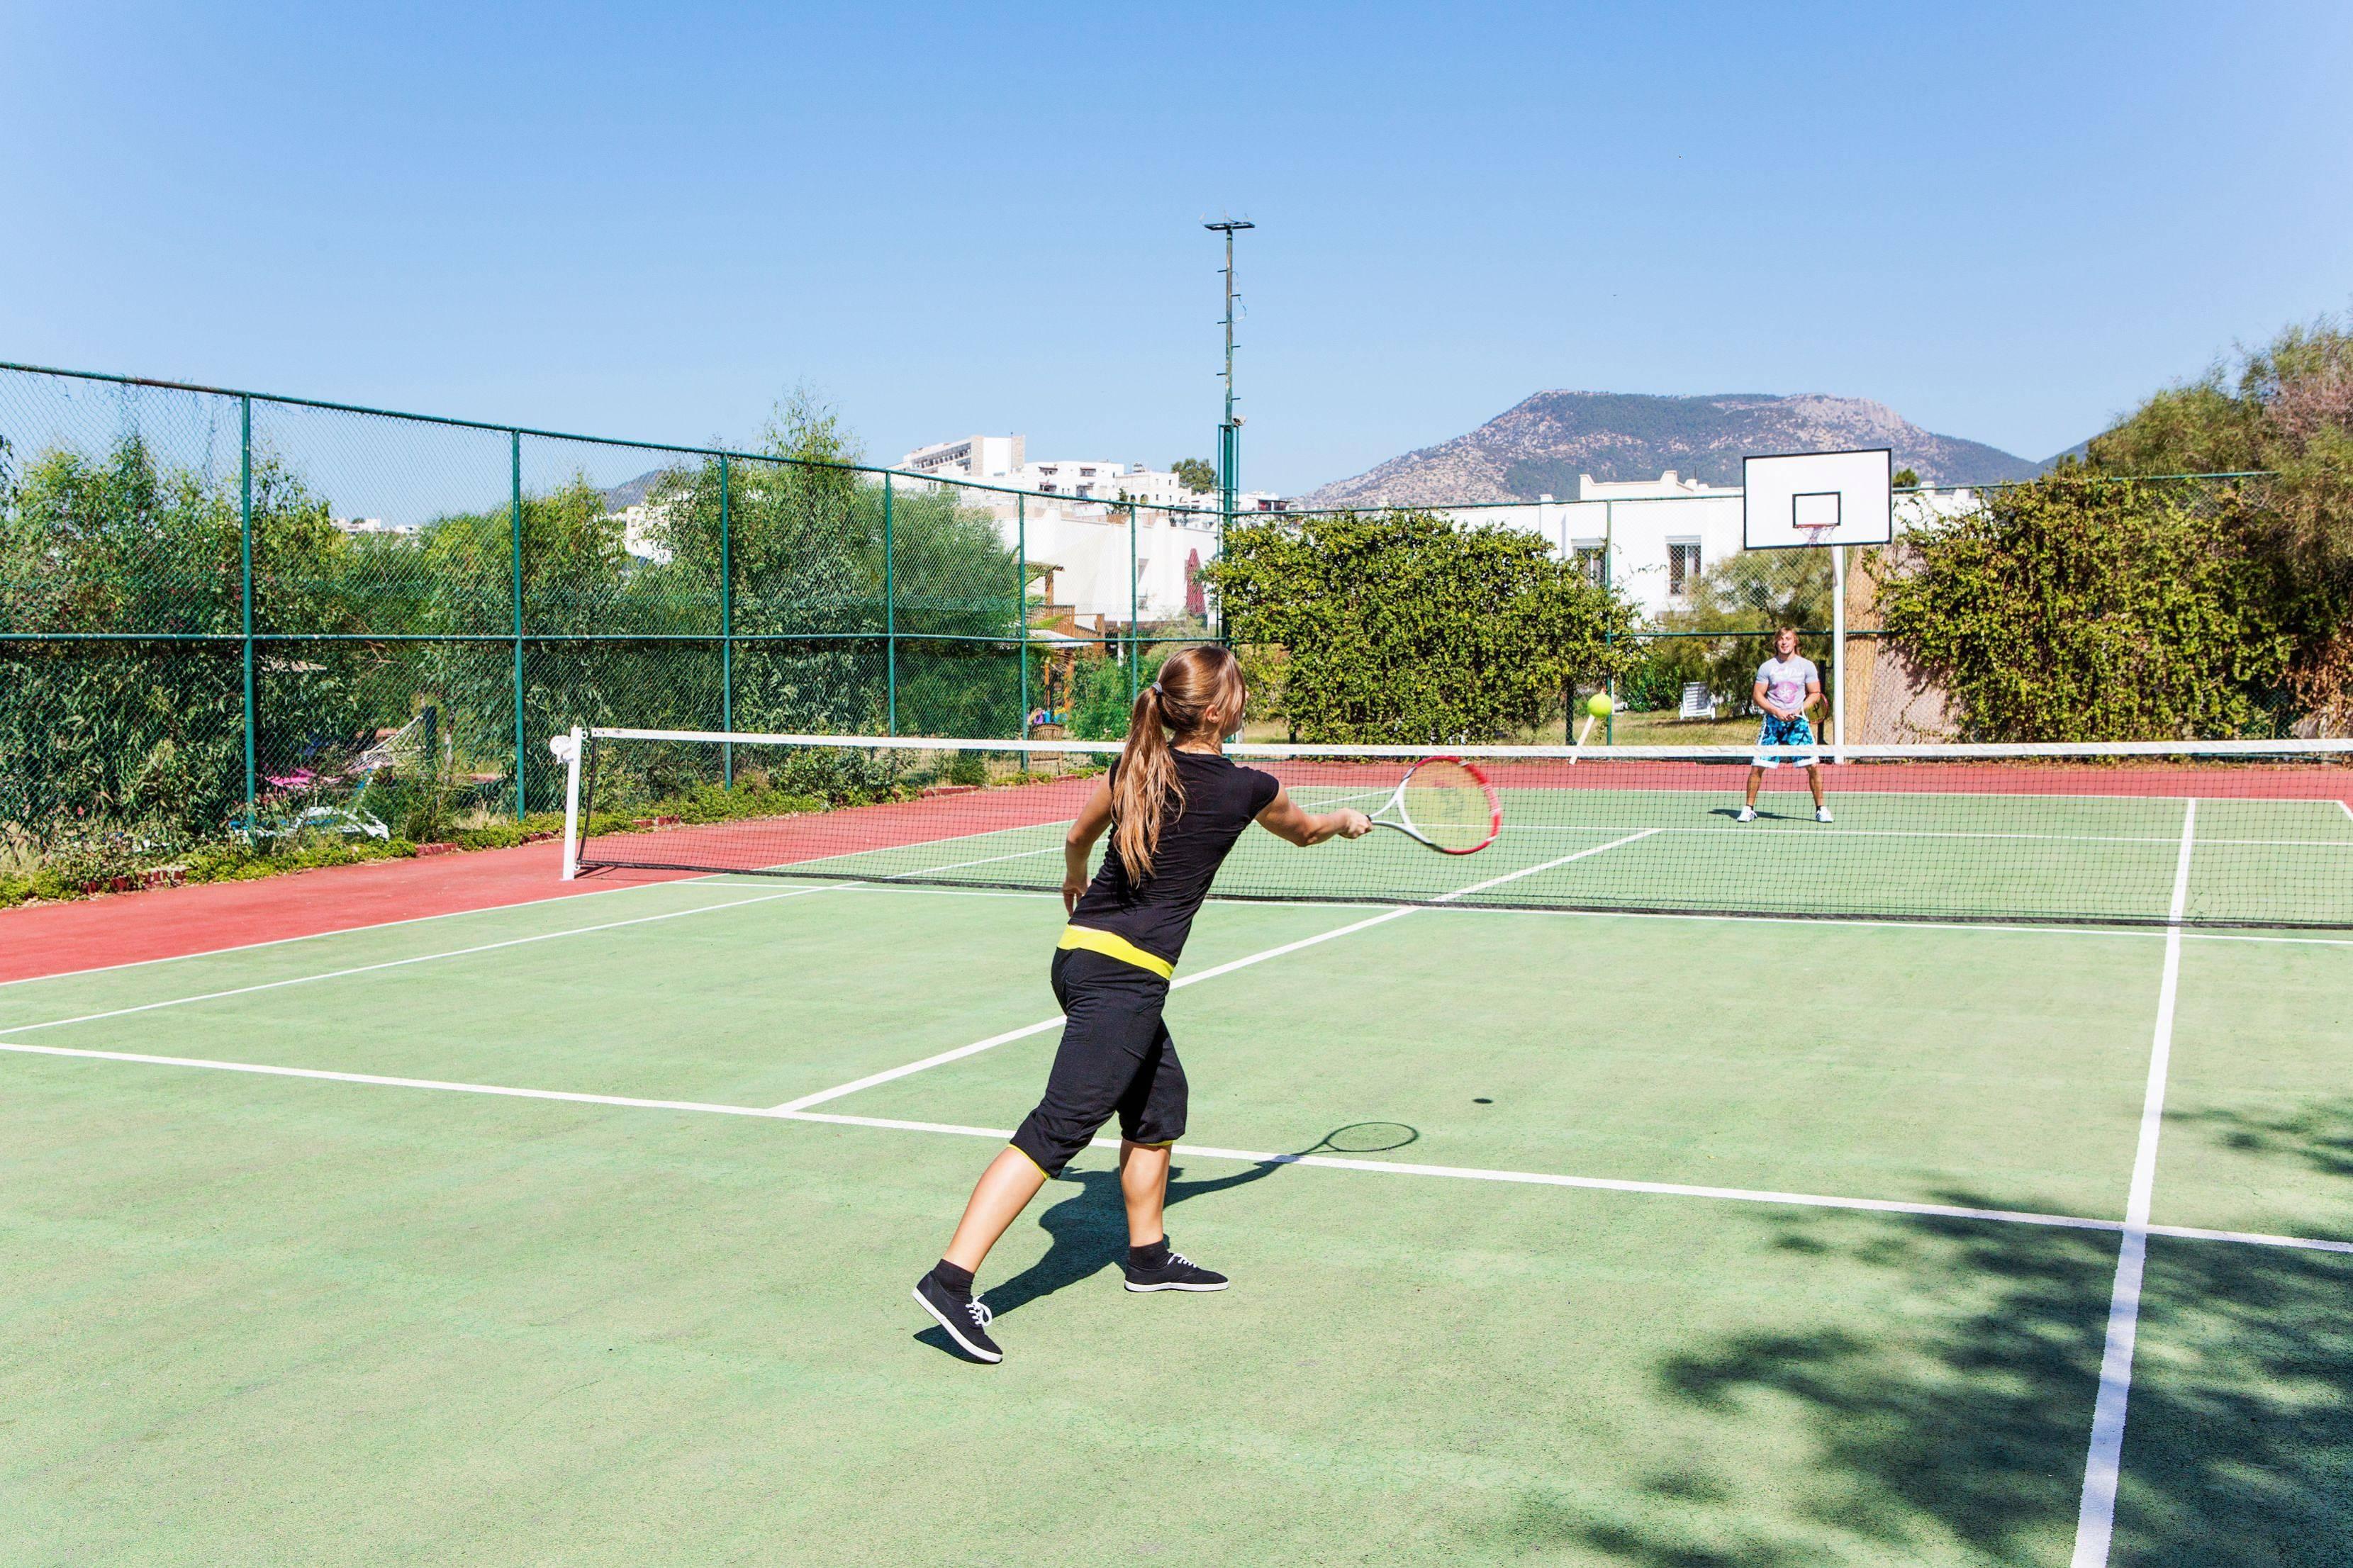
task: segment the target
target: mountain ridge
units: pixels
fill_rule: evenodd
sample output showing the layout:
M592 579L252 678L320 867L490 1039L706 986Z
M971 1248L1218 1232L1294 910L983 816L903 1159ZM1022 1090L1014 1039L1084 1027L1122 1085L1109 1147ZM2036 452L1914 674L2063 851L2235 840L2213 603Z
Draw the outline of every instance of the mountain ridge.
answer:
M1897 468L1914 468L1924 483L1949 485L2031 479L2050 467L1981 443L1926 431L1877 401L1818 394L1726 393L1677 396L1555 389L1533 395L1471 432L1403 455L1298 498L1306 506L1416 505L1537 500L1543 494L1573 500L1580 473L1600 480L1655 479L1666 469L1708 484L1737 486L1744 455L1888 447Z

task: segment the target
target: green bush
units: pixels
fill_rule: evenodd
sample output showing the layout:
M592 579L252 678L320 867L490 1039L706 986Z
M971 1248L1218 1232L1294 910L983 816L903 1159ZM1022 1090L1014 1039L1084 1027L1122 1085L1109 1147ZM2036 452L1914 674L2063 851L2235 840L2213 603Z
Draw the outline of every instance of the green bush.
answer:
M2259 547L2235 498L2214 506L2189 506L2175 488L2102 479L2069 467L2029 484L1989 491L1978 510L1905 535L1919 566L1885 583L1878 596L1886 633L1947 693L1969 741L2069 742L2225 738L2271 730L2274 700L2295 645L2281 618L2288 595L2274 557Z
M1082 658L1077 663L1074 690L1069 701L1068 731L1074 739L1116 741L1126 735L1133 710L1128 666L1122 658ZM1156 679L1161 667L1175 649L1162 647L1140 647L1136 651L1137 667L1134 690L1138 690Z
M1203 578L1221 598L1228 632L1237 642L1281 647L1281 689L1262 696L1261 716L1287 721L1308 741L1439 743L1486 742L1529 731L1559 715L1563 693L1577 684L1599 684L1630 666L1631 605L1572 563L1556 560L1542 536L1516 530L1462 526L1431 512L1402 510L1284 518L1235 527Z

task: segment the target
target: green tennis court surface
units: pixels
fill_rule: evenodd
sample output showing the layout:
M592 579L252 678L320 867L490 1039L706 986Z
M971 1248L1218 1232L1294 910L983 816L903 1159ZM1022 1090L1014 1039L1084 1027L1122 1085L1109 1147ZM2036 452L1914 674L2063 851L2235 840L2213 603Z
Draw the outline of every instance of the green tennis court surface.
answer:
M1219 1297L1128 1296L1113 1264L1124 1234L1108 1151L1092 1151L1018 1223L981 1279L1009 1359L993 1369L953 1360L905 1292L943 1244L974 1175L1037 1092L1055 1037L1043 978L1060 903L1023 893L746 879L691 881L1 987L0 1561L11 1563L2066 1563L2074 1550L2122 1241L2146 1238L2111 1553L2114 1563L2337 1563L2353 1524L2353 1254L2283 1242L2353 1242L2353 1097L2346 1090L2353 947L2337 936L1837 923L1221 902L1204 911L1168 1015L1196 1088L1170 1235L1238 1283ZM2227 805L2200 803L2186 874L2177 802L2143 803L2156 913L2179 877L2243 889ZM2147 1213L2131 1207L2154 1044L2170 1053ZM1275 1162L1368 1120L1404 1124L1412 1141L1383 1153ZM1544 862L1507 841L1453 869L1468 881ZM1630 798L1593 843L1654 826ZM1873 805L1837 802L1861 845Z

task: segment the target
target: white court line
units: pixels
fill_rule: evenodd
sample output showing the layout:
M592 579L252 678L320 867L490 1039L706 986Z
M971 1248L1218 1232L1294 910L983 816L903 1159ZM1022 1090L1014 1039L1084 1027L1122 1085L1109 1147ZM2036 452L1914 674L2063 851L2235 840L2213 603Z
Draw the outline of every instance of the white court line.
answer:
M1045 1019L944 1052L819 1091L770 1108L775 1114L786 1115L871 1088L1059 1027L1064 1017L1059 1013ZM1171 989L1182 987L1410 914L1412 907L1394 909L1370 919L1271 949L1172 981Z
M875 879L884 881L1026 858L1032 858L1059 851L1062 846L1057 844L1037 848L961 861L940 866L919 868L912 870L892 873ZM840 858L853 858L857 855L875 853L877 851L853 851ZM1046 824L1041 826L1067 826L1063 824ZM814 861L791 864L818 864Z
M152 1054L0 1042L0 1052L188 1068L383 1087L634 1109L662 1110L748 1117L774 1115L760 1108L697 1101L653 1099L533 1089Z
M1038 1022L788 1101L773 1108L779 1115L795 1112L1056 1028L1064 1021L1060 1013ZM1170 989L1181 988L1419 912L1429 905L1393 908L1364 921L1278 946L1173 980ZM1547 862L1506 873L1440 896L1440 903L1604 852L1650 836L1656 829L1648 829L1606 845L1588 847Z
M2346 815L2349 818L2353 818L2353 803L2339 798L2335 803Z
M1231 1149L1182 1143L1184 1156L1258 1164L1295 1164L1381 1174L1420 1176L1906 1215L2115 1233L2126 1229L2125 1222L2058 1214L1787 1192ZM1009 1131L976 1126L689 1100L558 1090L98 1049L0 1042L0 1052L543 1101L796 1121L1006 1141ZM2193 1240L2353 1255L2353 1242L2151 1224L2148 1234ZM1120 1140L1104 1136L1092 1141L1095 1147L1117 1149Z
M855 883L837 883L798 889L549 932L537 933L481 944L290 977L72 1016L0 1026L0 1036L100 1021L185 1005L575 936L855 887Z
M289 944L391 929L418 923L533 909L617 893L665 888L724 887L736 886L717 879L733 873L712 873L652 882L638 882L589 889L575 893L554 893L513 903L488 905L337 928L186 952L93 966L83 969L0 980L0 988L110 973L121 970L217 956Z
M2178 995L2181 948L2179 921L2185 911L2193 849L2197 800L2191 797L2185 807L2168 932L2141 1119L2103 1352L2101 1372L2081 1494L2072 1568L2105 1568L2110 1552L2155 1179Z

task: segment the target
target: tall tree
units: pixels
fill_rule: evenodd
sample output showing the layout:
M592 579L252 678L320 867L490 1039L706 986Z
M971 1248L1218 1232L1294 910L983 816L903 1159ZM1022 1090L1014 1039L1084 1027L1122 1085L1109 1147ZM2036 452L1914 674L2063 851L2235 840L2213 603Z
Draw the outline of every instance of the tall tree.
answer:
M2353 322L2325 316L2309 324L2288 327L2263 347L2215 365L2199 379L2163 390L2088 446L2087 466L2114 475L2263 471L2265 477L2237 487L2248 504L2240 515L2256 542L2276 553L2284 574L2285 619L2297 644L2289 679L2310 723L2335 733L2353 733Z
M1179 482L1190 490L1204 493L1213 492L1219 489L1217 469L1212 463L1205 459L1188 458L1177 460L1173 466L1173 471Z

